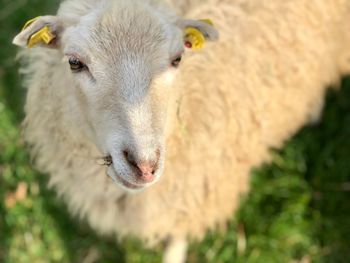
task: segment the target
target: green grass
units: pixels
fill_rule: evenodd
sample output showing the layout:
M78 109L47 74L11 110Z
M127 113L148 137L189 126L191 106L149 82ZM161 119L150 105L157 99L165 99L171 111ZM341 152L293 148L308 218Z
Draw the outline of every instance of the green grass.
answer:
M322 122L316 126L305 128L280 151L275 151L272 164L260 168L253 172L250 194L243 201L240 209L229 223L225 232L209 232L202 243L192 242L189 253L189 263L216 262L289 262L301 260L316 262L350 262L350 78L344 78L341 92L329 94ZM97 256L97 262L116 262L139 263L160 262L162 247L152 251L144 249L138 241L128 240L120 244L107 237L99 237L83 222L79 222L69 216L63 203L55 198L55 193L46 188L46 176L38 174L31 166L30 159L21 139L19 125L22 118L24 92L19 83L16 64L13 59L16 50L9 42L26 20L37 15L49 13L58 5L55 1L33 0L0 0L0 23L2 27L0 34L0 175L0 262L10 263L39 262L82 262L83 258ZM19 185L25 185L28 189L24 198L13 205L6 204Z

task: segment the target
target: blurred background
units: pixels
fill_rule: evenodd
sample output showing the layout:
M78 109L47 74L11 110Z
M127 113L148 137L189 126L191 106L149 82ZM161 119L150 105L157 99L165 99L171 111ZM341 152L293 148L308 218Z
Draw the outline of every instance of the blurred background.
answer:
M190 248L188 262L264 262L350 262L350 78L343 77L340 92L329 93L322 120L319 124L304 128L280 151L273 151L273 163L253 171L250 194L242 200L241 208L231 220L226 230L208 233L204 241L200 242L193 241ZM11 45L11 40L28 19L45 14L53 14L58 5L58 1L32 0L0 0L0 251L0 262L12 263L33 262L105 262L132 263L141 262L148 263L161 261L161 246L153 250L146 250L138 240L128 240L118 243L110 237L99 237L84 223L70 217L64 204L56 198L54 192L46 188L46 176L40 174L33 169L27 152L20 135L20 124L23 117L23 106L25 94L18 71L19 66L15 59L17 48Z

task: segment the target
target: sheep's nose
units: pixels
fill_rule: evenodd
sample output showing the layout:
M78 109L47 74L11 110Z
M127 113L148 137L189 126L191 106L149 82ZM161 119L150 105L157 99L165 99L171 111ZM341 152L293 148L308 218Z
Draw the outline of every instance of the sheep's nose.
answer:
M136 161L136 160L132 154L128 151L124 151L124 154L125 158L132 169L136 172L137 180L142 183L149 183L153 181L155 177L154 175L157 168L159 159L158 153L155 161Z

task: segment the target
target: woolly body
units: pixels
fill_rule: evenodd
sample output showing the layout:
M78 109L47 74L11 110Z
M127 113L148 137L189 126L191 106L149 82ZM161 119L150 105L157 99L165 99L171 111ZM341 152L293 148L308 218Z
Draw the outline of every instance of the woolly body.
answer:
M81 130L84 125L84 112L76 109L76 104L72 101L73 83L68 64L62 61L62 55L59 51L40 48L24 51L24 57L29 62L23 67L27 75L28 96L26 106L25 137L32 147L39 169L50 174L50 183L66 201L71 212L87 220L94 229L103 234L115 234L119 237L132 235L154 244L167 238L202 237L206 230L225 223L232 215L239 203L239 196L248 190L250 170L269 159L269 149L279 147L303 125L318 116L322 108L325 91L328 86L337 82L342 74L347 73L349 68L350 4L348 0L232 1L201 1L190 10L184 1L178 10L186 10L186 16L194 18L211 18L220 33L220 41L208 44L199 52L187 52L173 84L174 91L169 102L171 106L167 118L166 158L164 174L156 184L140 192L130 193L116 187L106 175L106 169L97 163L96 158L102 154ZM90 12L100 1L71 0L63 2L59 14L66 17L77 18ZM115 16L119 16L118 9L114 9ZM170 11L165 15L176 16Z

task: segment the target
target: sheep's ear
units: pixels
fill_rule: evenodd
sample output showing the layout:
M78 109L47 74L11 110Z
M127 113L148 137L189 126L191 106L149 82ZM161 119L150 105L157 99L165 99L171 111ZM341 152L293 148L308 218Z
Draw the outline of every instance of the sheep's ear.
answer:
M215 28L211 20L207 19L201 20L182 20L178 22L179 27L183 30L184 34L184 43L186 47L196 50L200 49L204 47L206 41L214 41L218 40L219 36L218 32Z
M42 16L29 20L24 26L22 30L13 40L13 44L23 47L28 47L30 48L34 46L39 45L48 47L55 48L59 47L60 41L60 37L65 27L65 24L62 19L56 16Z

